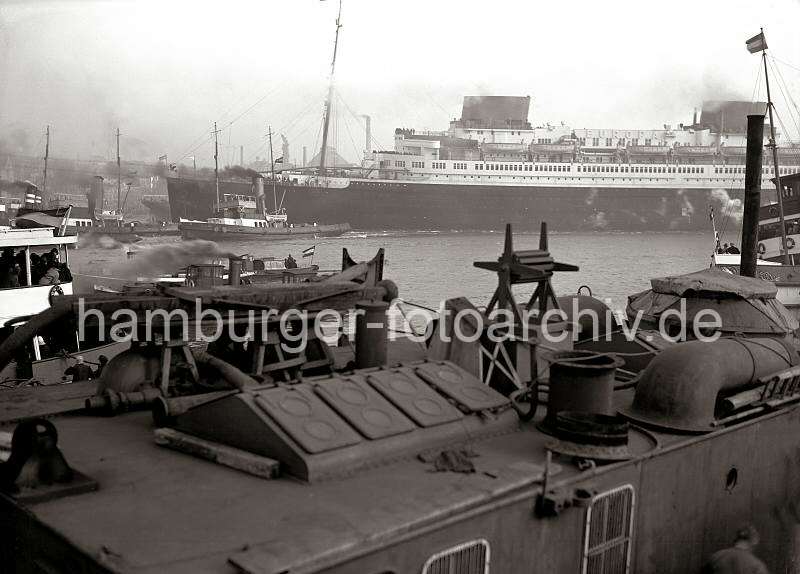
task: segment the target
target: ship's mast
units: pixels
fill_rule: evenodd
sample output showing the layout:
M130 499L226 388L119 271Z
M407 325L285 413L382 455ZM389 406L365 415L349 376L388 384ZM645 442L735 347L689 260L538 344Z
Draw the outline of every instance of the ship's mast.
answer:
M329 87L327 97L325 104L323 128L322 145L320 153L320 161L319 172L321 176L324 173L325 167L326 152L331 110L333 94L335 65L337 53L339 30L341 26L340 22L342 1L340 0L336 22L336 27L334 47L330 76Z
M218 164L218 135L217 124L218 123L214 122L214 128L213 132L214 136L214 156L215 166L214 170L215 178L216 206L216 210L220 209L219 179Z
M46 133L46 144L44 160L44 169L43 178L42 193L43 197L46 193L47 179L48 164L49 154L50 132L50 128L47 124Z
M778 153L775 134L773 115L773 104L771 100L770 87L769 82L766 49L762 53L765 76L767 99L767 107L769 116L770 132L770 139L768 145L772 151L774 174L774 181L776 186L782 243L783 263L789 266L790 262L790 257L787 247L787 238L784 211L781 180L779 172L778 157ZM761 31L763 37L763 27Z
M117 214L118 216L121 208L121 170L120 147L120 131L117 127L116 136L116 145L117 173L118 177L117 188Z
M277 214L278 212L278 207L276 189L276 185L274 167L273 149L272 142L272 137L271 124L268 128L268 133L270 153L271 175L275 209L274 213Z

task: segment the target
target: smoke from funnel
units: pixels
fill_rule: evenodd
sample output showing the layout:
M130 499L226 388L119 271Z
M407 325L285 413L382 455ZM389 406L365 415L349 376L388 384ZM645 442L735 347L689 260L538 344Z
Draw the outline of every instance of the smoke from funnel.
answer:
M226 178L230 177L235 178L247 179L251 180L260 176L258 172L249 168L238 166L228 166L221 170L220 171L220 177Z
M212 241L202 240L191 240L172 245L165 245L139 251L135 258L115 266L111 274L116 277L134 279L145 276L152 278L162 275L175 273L181 269L193 264L211 263L214 258L224 258L237 257L231 252L220 248L218 244Z
M718 201L721 205L724 216L733 218L738 225L742 222L743 214L743 202L739 199L732 199L726 190L722 189L714 189L711 194L712 199Z

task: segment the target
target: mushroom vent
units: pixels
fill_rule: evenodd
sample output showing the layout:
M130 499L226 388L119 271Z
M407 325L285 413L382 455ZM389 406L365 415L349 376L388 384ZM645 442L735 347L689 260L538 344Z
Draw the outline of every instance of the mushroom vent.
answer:
M702 433L714 430L716 404L719 396L747 388L763 377L782 371L798 364L798 352L782 339L731 337L711 342L693 341L682 343L666 349L653 359L643 372L637 387L632 405L620 411L629 419L642 424L675 432Z

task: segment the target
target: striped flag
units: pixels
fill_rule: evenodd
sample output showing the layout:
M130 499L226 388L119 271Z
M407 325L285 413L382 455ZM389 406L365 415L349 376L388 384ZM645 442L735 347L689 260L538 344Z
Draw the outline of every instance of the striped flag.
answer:
M758 34L747 40L746 45L747 48L750 53L754 53L763 51L768 48L763 31Z
M159 162L167 159L167 155L162 155L158 157Z
M314 255L315 251L315 245L302 251L302 257L310 257Z

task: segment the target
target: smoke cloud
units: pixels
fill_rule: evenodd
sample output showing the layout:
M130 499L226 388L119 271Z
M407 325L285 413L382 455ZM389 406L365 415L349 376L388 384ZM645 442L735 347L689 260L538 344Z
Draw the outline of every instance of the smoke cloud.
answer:
M141 277L155 278L162 275L175 273L191 264L211 263L215 258L222 258L235 257L235 253L222 249L216 242L204 240L191 240L173 244L138 250L132 248L135 254L134 258L114 266L110 274L115 277L134 279Z
M726 190L722 189L714 189L711 194L712 199L718 202L721 206L721 211L724 216L733 218L737 224L741 223L743 216L743 202L739 199L732 199Z

